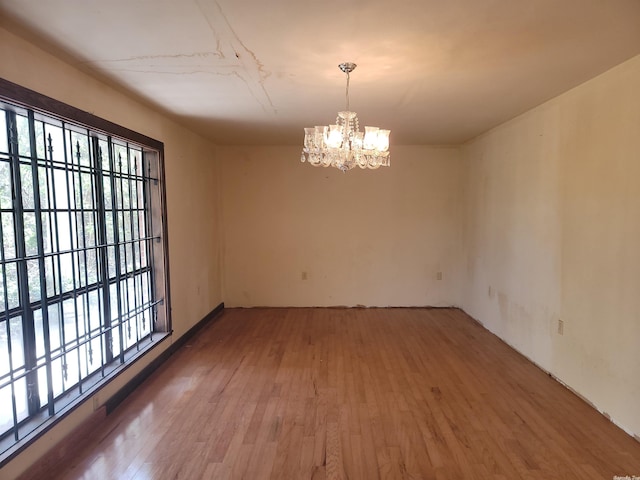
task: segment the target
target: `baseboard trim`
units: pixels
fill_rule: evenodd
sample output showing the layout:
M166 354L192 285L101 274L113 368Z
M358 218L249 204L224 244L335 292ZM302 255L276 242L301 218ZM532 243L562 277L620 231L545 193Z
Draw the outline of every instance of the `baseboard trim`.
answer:
M552 379L558 383L605 418L611 423L638 442L640 442L640 435L627 429L610 416L608 413L601 409L590 400L560 378L527 355L518 348L499 335L488 328L483 322L467 313L464 309L460 308L461 311L470 318L482 328L494 336L500 341L525 359Z
M156 358L116 393L105 402L107 416L128 396L137 388L159 367L172 355L186 344L200 330L206 325L217 318L224 309L224 302L222 302L191 328L183 335L172 343L169 347Z
M95 431L111 412L174 353L186 344L200 330L206 325L216 319L224 309L224 303L221 303L216 307L178 339L148 365L91 415L87 418L55 446L37 460L18 477L19 480L24 480L36 478L47 478L48 473L54 470L62 463L69 459L82 444L88 435L93 435Z

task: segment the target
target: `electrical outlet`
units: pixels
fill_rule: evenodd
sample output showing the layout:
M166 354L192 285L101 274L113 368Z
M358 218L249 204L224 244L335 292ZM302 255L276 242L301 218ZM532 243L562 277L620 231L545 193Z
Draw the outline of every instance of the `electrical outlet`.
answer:
M557 328L557 332L559 335L563 335L564 331L564 324L563 320L559 319L558 320Z
M437 272L436 277L437 280L442 280L443 276L442 272Z
M305 271L304 270L301 274L301 279L303 280L307 280L308 278L308 273Z

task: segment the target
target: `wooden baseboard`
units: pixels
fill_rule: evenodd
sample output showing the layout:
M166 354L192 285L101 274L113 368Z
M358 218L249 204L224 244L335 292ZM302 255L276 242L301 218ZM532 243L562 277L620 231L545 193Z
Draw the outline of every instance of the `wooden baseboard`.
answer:
M201 329L210 322L216 319L224 309L224 303L221 303L178 339L108 400L105 404L97 409L67 436L59 442L17 478L20 480L28 480L38 478L49 478L48 473L58 468L62 463L67 462L87 439L91 435L95 434L95 430L118 405L173 354L183 346Z
M172 355L183 346L201 329L208 323L216 318L224 308L224 303L221 303L216 307L183 335L172 343L173 344L155 359L115 394L105 402L106 410L107 415L111 413L117 406L145 380L163 363Z

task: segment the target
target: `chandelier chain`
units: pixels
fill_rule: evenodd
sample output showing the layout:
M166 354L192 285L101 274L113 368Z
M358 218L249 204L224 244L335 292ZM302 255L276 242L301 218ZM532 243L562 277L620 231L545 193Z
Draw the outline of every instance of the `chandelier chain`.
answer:
M346 86L346 111L350 111L349 92L350 75L348 71L346 73L347 77Z

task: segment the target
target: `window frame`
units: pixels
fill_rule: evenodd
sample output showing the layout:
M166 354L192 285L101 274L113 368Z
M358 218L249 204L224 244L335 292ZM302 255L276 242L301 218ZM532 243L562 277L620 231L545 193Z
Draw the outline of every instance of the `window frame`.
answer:
M141 156L148 156L154 160L146 163L153 166L153 180L157 179L158 187L153 195L156 207L151 207L147 214L150 222L156 222L150 234L158 239L161 245L151 253L147 260L157 264L159 273L157 280L152 266L148 266L154 294L162 299L155 307L158 314L155 324L150 325L149 335L126 350L123 343L119 344L120 352L108 362L101 358L100 369L79 381L83 388L74 387L64 391L59 397L53 398L50 372L48 376L48 402L36 415L32 411L27 419L17 425L26 424L26 433L17 434L19 429L14 425L13 441L7 440L7 434L0 432L0 468L80 405L90 399L98 391L172 334L168 235L164 159L164 143L159 141L4 79L0 77L0 102L9 104L28 112L30 122L38 115L43 115L50 119L67 123L70 129L79 128L84 129L95 154L100 137L118 142L130 143L139 148ZM108 291L110 284L108 271L102 282L98 277L95 284L85 286L89 292L89 287L98 291L104 286ZM37 227L38 259L42 257L43 230ZM29 292L23 292L19 308L23 309L26 301L32 306L33 301L29 299ZM47 291L43 286L44 260L40 261L40 281L41 291ZM45 306L42 316L47 315L48 299L41 299L40 304ZM34 173L34 196L38 196L37 173ZM106 216L105 208L94 205L95 211ZM12 177L18 181L13 188L19 188L20 176L19 172ZM32 169L37 166L38 160L32 155ZM97 180L100 173L96 166L93 174ZM9 311L4 311L5 321L9 322ZM30 123L30 135L35 135L31 129L34 124ZM94 232L96 244L98 240L98 232ZM116 242L116 252L122 242ZM113 212L117 210L117 206L112 206ZM25 225L15 225L16 229Z

